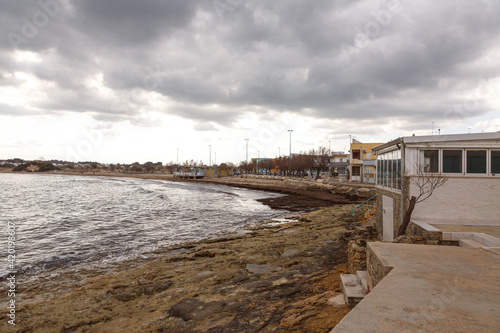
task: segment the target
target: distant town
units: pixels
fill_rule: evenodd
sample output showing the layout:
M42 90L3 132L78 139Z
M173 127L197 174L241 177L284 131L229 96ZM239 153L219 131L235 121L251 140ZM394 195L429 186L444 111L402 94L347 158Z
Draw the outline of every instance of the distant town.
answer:
M243 173L252 174L292 176L302 177L311 176L318 178L322 176L349 177L350 172L355 176L360 174L360 169L363 163L359 156L361 151L361 143L356 141L352 145L353 158L349 158L349 154L342 152L331 151L325 147L321 147L302 153L294 153L290 156L283 156L274 158L258 157L253 157L248 160L235 164L231 162L205 164L201 161L189 160L180 163L172 162L165 163L149 161L145 163L136 162L128 164L117 163L113 164L88 161L73 162L58 160L48 160L41 158L34 160L26 160L18 158L0 160L0 168L16 172L45 172L54 171L87 173L92 172L144 173L168 173L189 172L196 169L206 171L205 175L210 176L210 170L213 176L226 176ZM365 155L366 159L375 161L375 155L370 152ZM364 147L369 149L378 144L368 144ZM352 168L349 161L353 162Z

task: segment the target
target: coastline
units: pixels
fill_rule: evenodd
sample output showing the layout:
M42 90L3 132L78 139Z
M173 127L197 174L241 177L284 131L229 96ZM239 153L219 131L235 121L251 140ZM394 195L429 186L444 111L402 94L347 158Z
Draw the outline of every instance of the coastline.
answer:
M62 172L58 171L52 172L34 173L2 171L0 168L0 173L26 174L49 175L65 175L91 177L108 177L131 178L159 180L188 183L193 183L222 185L243 188L260 191L279 193L284 195L282 198L262 199L258 201L275 209L283 209L295 212L302 212L329 206L343 204L361 203L364 200L346 193L342 194L335 193L326 187L313 183L308 188L287 186L286 182L261 179L233 177L194 179L189 179L175 178L172 174L152 173L128 173L106 172L87 173L71 172ZM349 186L355 186L350 183Z
M339 274L347 272L346 243L341 237L346 225L353 224L348 214L352 205L336 205L331 207L293 216L288 222L264 221L247 228L244 232L157 250L152 258L138 258L121 263L108 273L90 268L81 274L69 271L63 272L53 278L49 276L24 286L20 280L19 292L22 296L17 313L18 323L15 330L8 330L6 313L0 313L0 327L2 331L34 330L45 332L61 331L68 332L144 332L171 331L216 332L225 331L328 332L349 312L350 308L328 304L340 293ZM153 175L133 175L137 178L171 180ZM114 174L91 174L87 176L117 176Z

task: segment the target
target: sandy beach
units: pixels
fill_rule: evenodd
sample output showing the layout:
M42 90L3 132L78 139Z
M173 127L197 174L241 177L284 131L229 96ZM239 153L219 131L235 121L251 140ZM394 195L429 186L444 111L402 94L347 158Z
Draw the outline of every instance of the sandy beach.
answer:
M348 199L320 191L303 193L274 188L267 189L287 194L289 208L304 210L317 209L306 213L291 213L284 221L264 221L233 234L221 235L217 238L157 250L151 258L122 262L109 271L86 269L61 271L57 276L41 276L35 281L23 283L22 277L18 284L19 301L16 310L16 327L8 326L6 312L0 314L0 331L5 332L278 332L328 332L349 312L349 308L336 304L335 299L340 293L339 274L347 272L346 242L341 235L356 222L348 215L352 207ZM139 175L139 178L166 179L157 175ZM240 186L251 187L247 183Z

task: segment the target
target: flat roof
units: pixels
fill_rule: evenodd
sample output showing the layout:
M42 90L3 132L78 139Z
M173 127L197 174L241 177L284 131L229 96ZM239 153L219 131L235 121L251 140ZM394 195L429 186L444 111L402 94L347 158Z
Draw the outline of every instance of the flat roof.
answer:
M439 135L417 136L407 136L398 138L378 146L371 149L374 151L379 151L390 147L395 146L402 142L407 143L420 143L435 142L433 143L442 142L467 142L471 141L492 140L496 140L500 141L500 132L489 132L487 133L475 133L457 134Z

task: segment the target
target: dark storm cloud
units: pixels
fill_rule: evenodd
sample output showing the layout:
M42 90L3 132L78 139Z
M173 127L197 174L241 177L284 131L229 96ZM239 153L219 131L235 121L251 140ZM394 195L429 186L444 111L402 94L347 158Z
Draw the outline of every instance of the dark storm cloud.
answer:
M6 73L27 72L58 88L50 88L50 99L32 107L55 111L92 112L97 119L115 120L136 119L141 110L150 108L141 93L156 92L166 100L166 106L156 111L178 115L202 123L206 121L228 125L250 106L265 111L286 106L289 111L325 118L342 119L371 119L406 118L418 123L432 116L463 117L482 114L492 110L487 101L478 101L473 108L453 113L448 110L464 102L481 81L498 78L500 69L495 57L487 55L498 53L500 22L500 1L467 1L415 2L394 0L372 1L243 1L239 2L211 1L60 1L57 13L51 16L38 1L0 1L3 41L0 45L0 87L10 83ZM37 12L47 12L48 21L33 37L23 38L23 29L27 20L33 23ZM112 96L102 96L87 86L88 78L100 75ZM17 50L37 52L42 62L27 64L15 60ZM12 45L12 33L26 40ZM197 129L216 128L198 125ZM41 0L44 6L54 2ZM223 8L213 4L227 4Z

